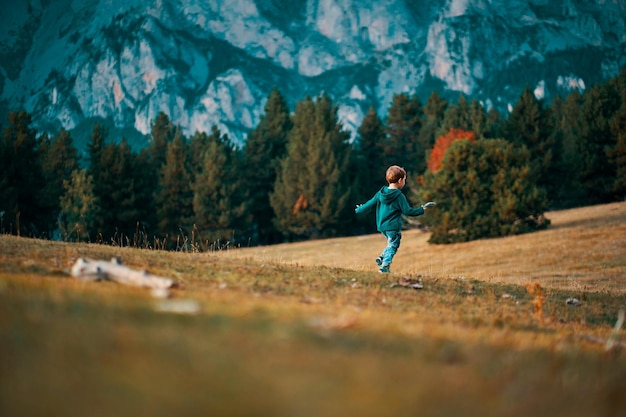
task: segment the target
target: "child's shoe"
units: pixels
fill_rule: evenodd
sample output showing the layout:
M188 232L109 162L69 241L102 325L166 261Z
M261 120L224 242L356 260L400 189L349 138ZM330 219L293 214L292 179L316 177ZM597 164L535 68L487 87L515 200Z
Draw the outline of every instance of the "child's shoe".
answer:
M389 266L381 266L379 269L379 273L391 273Z

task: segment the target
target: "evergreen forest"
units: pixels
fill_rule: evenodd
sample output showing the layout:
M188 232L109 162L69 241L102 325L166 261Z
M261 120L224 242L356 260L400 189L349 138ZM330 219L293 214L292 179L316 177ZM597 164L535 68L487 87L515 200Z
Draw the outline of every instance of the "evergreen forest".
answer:
M327 94L301 99L292 110L276 87L269 93L260 122L248 135L244 146L237 146L217 128L186 137L168 115L160 112L152 123L147 146L136 152L124 138L112 138L104 127L95 123L84 155L75 147L71 133L63 129L55 134L37 132L27 111L13 111L0 127L0 233L47 239L78 241L157 249L201 251L376 232L373 216L356 216L354 207L372 197L385 183L385 170L390 165L401 165L409 172L405 193L413 207L431 200L438 203L422 217L406 220L407 227L427 228L432 231L431 243L449 243L528 232L548 227L545 211L621 201L626 197L626 68L603 84L552 99L550 104L536 98L530 88L526 88L506 116L462 95L450 102L434 92L423 103L416 95L396 94L384 118L370 109L353 139L338 120L337 107Z

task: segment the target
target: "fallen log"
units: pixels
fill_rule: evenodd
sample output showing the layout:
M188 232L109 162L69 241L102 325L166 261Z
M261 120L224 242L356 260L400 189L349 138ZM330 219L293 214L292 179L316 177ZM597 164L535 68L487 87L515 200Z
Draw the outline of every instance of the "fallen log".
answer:
M71 268L71 275L76 278L92 281L104 280L108 280L127 285L151 288L155 294L164 294L164 291L176 285L175 281L169 278L154 275L144 270L134 270L123 265L117 258L113 258L109 261L96 260L87 258L79 258Z

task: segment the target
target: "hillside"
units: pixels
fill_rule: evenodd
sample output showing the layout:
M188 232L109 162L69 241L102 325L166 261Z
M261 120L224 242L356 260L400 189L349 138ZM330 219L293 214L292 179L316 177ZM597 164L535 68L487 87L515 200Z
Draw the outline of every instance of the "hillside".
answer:
M447 246L427 245L427 233L407 231L391 276L374 273L373 261L383 242L377 235L206 253L176 253L88 244L62 243L0 235L0 415L41 416L210 416L461 416L617 416L626 409L626 364L624 330L617 326L619 311L626 310L624 283L626 267L626 203L548 213L553 227L540 233ZM71 278L68 271L77 258L109 259L114 256L133 269L144 269L177 280L169 299L153 298L147 289ZM421 274L422 290L405 285L417 282Z
M626 203L615 203L546 213L546 217L551 220L551 226L547 230L531 234L448 245L432 245L427 242L430 234L416 230L404 231L401 247L394 261L393 271L401 275L449 278L462 276L492 282L522 284L536 280L543 285L571 290L610 291L626 292ZM320 265L352 269L359 271L375 271L374 259L384 247L384 239L378 234L365 236L286 244L259 248L248 248L228 252L226 256L234 258L249 257L285 263L311 266Z

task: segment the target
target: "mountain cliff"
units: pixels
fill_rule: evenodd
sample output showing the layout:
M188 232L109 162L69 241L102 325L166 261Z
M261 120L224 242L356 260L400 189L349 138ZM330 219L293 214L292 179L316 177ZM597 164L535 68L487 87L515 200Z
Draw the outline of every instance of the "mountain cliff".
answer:
M384 117L394 94L402 92L417 94L424 103L433 90L454 101L461 94L480 100L485 106L505 111L518 100L524 86L533 88L537 97L546 99L594 84L615 75L626 63L626 3L622 0L290 0L30 0L18 2L3 0L0 24L0 111L4 123L8 111L24 109L32 114L35 127L41 130L80 129L96 119L105 119L119 129L147 134L156 115L162 111L188 135L217 126L240 144L245 140L246 132L257 125L271 87L277 86L292 108L298 100L326 91L339 106L339 115L346 129L355 131L371 105Z

